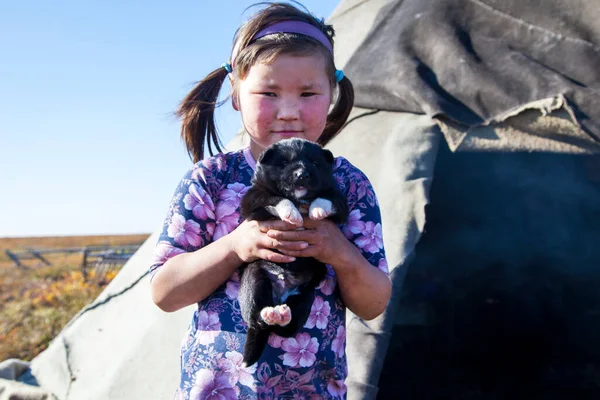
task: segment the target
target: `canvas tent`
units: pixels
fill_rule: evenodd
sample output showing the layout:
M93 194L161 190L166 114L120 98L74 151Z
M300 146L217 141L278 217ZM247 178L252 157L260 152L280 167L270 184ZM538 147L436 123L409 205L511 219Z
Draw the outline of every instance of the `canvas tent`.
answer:
M356 86L356 105L346 129L328 146L335 154L345 156L369 176L378 195L382 211L384 239L394 287L393 298L383 316L367 323L349 315L347 341L349 366L348 391L349 399L400 398L562 398L563 391L583 397L598 394L600 359L600 290L600 168L599 149L600 29L595 25L600 8L594 1L547 2L478 0L343 0L330 18L337 31L336 59ZM179 343L193 308L170 314L162 313L150 302L146 272L156 236L151 237L91 307L75 318L18 379L33 382L60 399L169 399L177 382Z

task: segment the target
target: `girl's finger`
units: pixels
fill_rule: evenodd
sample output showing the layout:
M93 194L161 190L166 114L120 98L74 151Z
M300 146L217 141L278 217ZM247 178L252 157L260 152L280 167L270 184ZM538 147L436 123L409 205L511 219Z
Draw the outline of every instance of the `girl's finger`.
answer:
M311 250L307 248L308 249L300 250L280 250L282 253L288 256L295 257L311 257L315 256L313 255Z
M259 227L262 232L267 232L270 230L286 231L290 231L298 229L298 227L294 225L284 221L278 220L271 220L259 222Z
M309 243L313 243L315 239L315 235L314 231L304 230L285 231L273 230L267 231L267 236L271 238L276 239L280 241L305 241Z
M297 250L301 250L309 246L308 242L302 241L283 241L278 239L272 238L265 236L259 243L259 247L267 249L275 249L282 250L280 249Z
M275 248L276 248L283 251L286 250L302 250L308 247L309 245L307 242L303 241L288 241L274 240L277 242Z
M258 250L258 257L264 260L270 261L276 263L287 263L295 261L295 257L289 255L277 253L266 249Z

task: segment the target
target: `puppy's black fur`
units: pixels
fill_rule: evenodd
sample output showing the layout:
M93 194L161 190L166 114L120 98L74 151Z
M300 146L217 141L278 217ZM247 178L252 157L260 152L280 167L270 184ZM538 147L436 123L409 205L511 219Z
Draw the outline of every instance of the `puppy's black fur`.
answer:
M302 139L286 139L270 146L261 154L252 181L252 185L242 200L242 215L245 219L262 221L274 219L288 220L290 216L287 212L291 210L292 219L300 217L293 209L302 211L307 208L311 209L330 202L331 210L315 217L314 211L309 211L312 219L320 219L325 217L339 224L346 222L349 213L346 199L339 190L333 175L333 156L331 152L322 148L318 145ZM248 327L243 359L246 365L253 365L260 357L272 332L284 337L289 337L304 325L309 315L314 298L314 289L326 275L326 265L313 258L297 258L294 262L278 264L264 260L258 260L242 267L238 299L243 317ZM286 303L291 311L291 321L287 326L268 325L259 314L266 307L272 307Z

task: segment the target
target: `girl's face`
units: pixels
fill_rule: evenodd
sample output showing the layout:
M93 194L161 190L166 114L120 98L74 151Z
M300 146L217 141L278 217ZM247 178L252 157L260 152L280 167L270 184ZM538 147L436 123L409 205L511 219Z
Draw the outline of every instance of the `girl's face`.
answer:
M244 126L250 137L250 149L255 160L267 146L286 138L296 137L315 142L323 132L332 96L332 91L326 71L324 57L320 55L306 56L278 55L270 64L258 63L250 68L246 77L238 83L238 93L234 108L240 111Z

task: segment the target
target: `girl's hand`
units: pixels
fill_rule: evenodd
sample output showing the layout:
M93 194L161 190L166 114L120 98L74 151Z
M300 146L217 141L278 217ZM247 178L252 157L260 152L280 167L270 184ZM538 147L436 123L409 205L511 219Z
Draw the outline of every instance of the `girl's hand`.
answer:
M347 307L356 315L367 320L373 319L383 312L391 296L391 282L387 274L370 264L357 247L345 237L341 230L332 222L328 220L313 220L305 218L303 222L304 230L268 230L267 236L283 243L305 242L309 245L303 249L288 249L280 248L281 252L289 256L300 257L312 257L324 263L331 265L335 272L342 299Z
M280 232L285 232L297 229L295 225L279 220L273 220L260 222L246 220L239 225L236 229L226 236L230 243L231 248L242 262L251 262L258 259L262 259L278 263L292 262L296 258L290 255L280 254L272 249L277 249L283 252L290 251L296 251L304 249L308 246L306 242L298 241L278 240L267 235L268 231L273 230Z
M282 230L272 229L267 232L268 237L283 243L292 243L305 242L309 245L302 249L287 247L275 247L286 255L296 257L312 257L326 264L334 265L340 258L340 252L349 252L353 254L357 251L356 247L349 242L337 226L332 222L328 220L313 220L305 217L303 224L304 230Z

